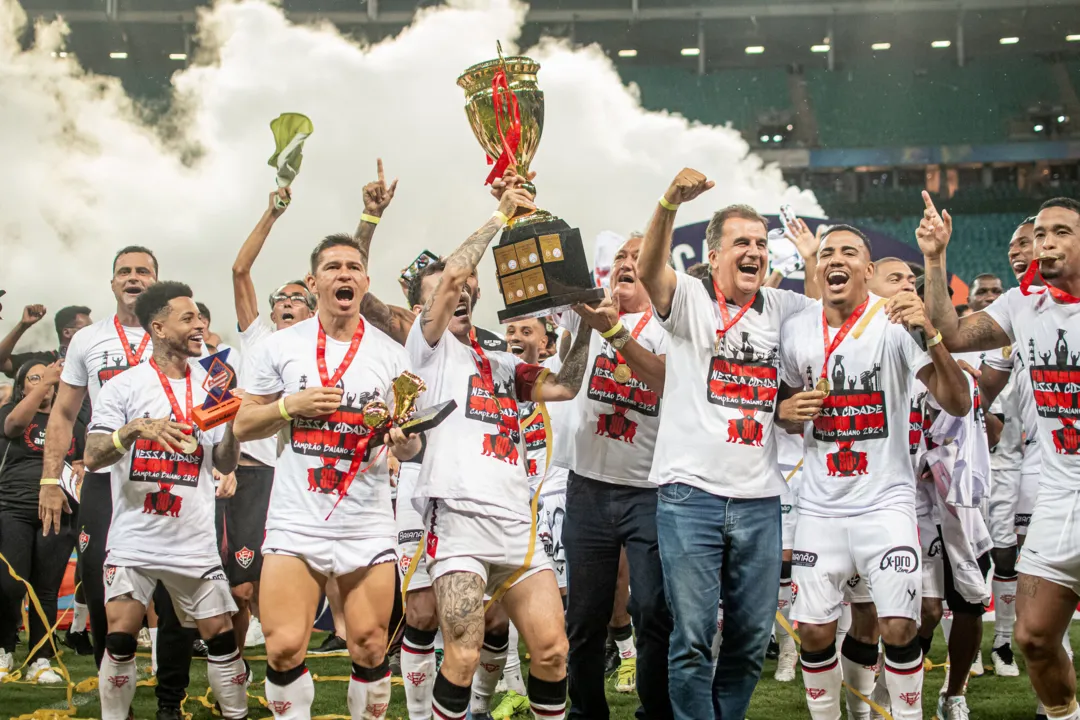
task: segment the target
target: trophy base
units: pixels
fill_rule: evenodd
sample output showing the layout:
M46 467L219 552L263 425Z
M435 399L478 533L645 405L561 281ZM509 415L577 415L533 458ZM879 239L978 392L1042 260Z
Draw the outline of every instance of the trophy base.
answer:
M205 409L201 407L194 408L192 412L192 418L195 424L200 430L205 431L232 420L236 416L241 404L240 398L233 397L228 400Z
M501 324L505 324L525 319L542 317L567 310L577 304L595 304L601 302L605 296L604 288L595 287L576 291L557 296L547 296L514 304L498 312L498 317Z

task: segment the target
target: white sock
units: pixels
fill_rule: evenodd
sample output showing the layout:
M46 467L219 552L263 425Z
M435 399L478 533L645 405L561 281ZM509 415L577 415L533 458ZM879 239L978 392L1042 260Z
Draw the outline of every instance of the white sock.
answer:
M953 619L953 614L946 604L943 609L942 619L940 624L947 646L951 632L951 628Z
M480 659L473 677L470 709L473 714L488 713L490 709L490 701L507 660L508 644L506 640L502 638L485 635L480 654Z
M247 669L240 651L236 646L234 635L231 630L208 641L208 645L217 642L224 634L226 642L231 641L231 651L218 655L212 654L208 648L207 665L207 675L209 684L221 708L222 718L245 718L247 714Z
M276 720L311 720L311 708L315 695L314 683L309 671L304 667L301 675L286 685L275 684L270 677L271 673L268 667L268 675L265 685L265 695L268 702L268 706Z
M503 679L508 689L522 696L527 694L524 678L521 673L520 643L518 630L511 621L509 628L507 659L503 671Z
M995 615L994 628L995 632L992 647L998 647L1010 643L1016 619L1015 600L1017 585L1017 577L1002 578L995 574L991 582Z
M841 657L842 676L845 683L856 690L865 698L870 698L874 690L876 680L875 667L878 657L876 645L863 644L848 635L842 648ZM845 693L849 720L869 720L871 712L870 706L861 698L855 695L848 689Z
M401 659L401 668L409 719L414 720L425 720L431 717L432 707L432 697L436 673L435 640L436 631L425 631L406 625L402 646Z
M74 612L70 630L77 633L86 632L88 614L88 605L76 601L74 604Z
M1071 707L1071 712L1067 708L1060 714L1052 714L1050 710L1046 710L1045 714L1049 720L1080 720L1080 708L1077 707L1075 700L1070 703ZM1059 712L1056 707L1053 712Z
M377 668L365 668L354 663L348 690L348 706L352 720L378 720L385 717L389 706L391 695L391 676L388 661L385 657L383 661Z
M116 657L106 649L99 670L99 681L98 686L101 708L101 720L126 720L136 690L137 672L134 654Z
M618 650L622 659L629 659L636 658L636 645L633 637L615 641Z
M156 676L158 668L157 639L158 641L158 628L152 627L147 629L151 640L151 671Z
M1067 627L1065 632L1062 638L1062 644L1071 662L1074 656L1069 633L1069 628Z
M836 640L837 647L843 647L843 643L851 627L851 608L850 603L842 603L842 613L837 625Z
M827 651L811 653L809 661L805 652L801 654L802 675L805 688L807 705L812 720L837 720L841 717L840 702L840 694L842 682L842 673L834 646Z
M788 579L781 579L778 596L777 607L778 612L785 620L789 621L791 601L791 581L789 577ZM787 629L777 620L774 620L774 634L778 643L780 643L784 637L788 635Z
M922 704L923 668L923 658L920 650L918 657L909 661L900 662L889 659L889 645L886 649L885 672L886 682L892 702L891 709L894 720L922 720L923 716Z

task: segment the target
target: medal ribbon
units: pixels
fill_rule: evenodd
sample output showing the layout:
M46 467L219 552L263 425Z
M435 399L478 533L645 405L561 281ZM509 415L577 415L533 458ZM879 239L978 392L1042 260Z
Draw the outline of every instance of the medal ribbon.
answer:
M845 321L839 330L836 336L830 344L829 333L829 327L823 307L822 320L825 352L823 366L820 376L823 380L827 378L828 363L831 356L846 337L849 332L865 311L868 305L869 297L866 298Z
M157 374L160 382L170 403L173 414L177 422L190 425L189 417L190 417L192 406L191 372L189 367L185 367L186 393L186 413L182 411L172 389L170 380L161 370L152 356L149 362ZM160 481L159 488L163 489Z
M648 309L639 320L631 333L631 337L636 341L640 334L653 316L653 309L651 304ZM616 350L616 358L617 364L621 365L626 363L620 351Z
M479 343L476 336L475 328L470 330L469 337L470 343L473 350L478 356L480 360L475 360L478 372L481 378L483 388L489 392L494 399L494 387L493 376L490 362Z
M516 96L510 88L504 70L500 67L495 73L492 80L492 96L496 127L502 146L502 152L496 162L488 158L488 164L495 163L484 184L490 185L494 179L501 177L504 171L512 165L516 167L515 155L521 139L521 125L519 108ZM504 123L508 124L504 131Z
M117 316L114 316L114 325L122 345L129 368L137 366L141 361L142 356L149 342L150 337L149 333L145 333L134 355L132 352L132 347L128 340L126 333Z
M1032 290L1031 288L1038 274L1038 260L1033 258L1021 279L1019 286L1023 295L1028 296L1033 294L1037 295L1045 292L1049 292L1053 299L1058 302L1064 304L1073 304L1080 303L1080 299L1066 292L1047 283L1043 287Z
M756 292L749 302L742 306L734 318L731 318L727 307L727 300L714 279L713 280L713 286L722 320L723 327L717 329L715 347L715 352L719 353L719 345L725 335L743 316L750 309L757 296Z

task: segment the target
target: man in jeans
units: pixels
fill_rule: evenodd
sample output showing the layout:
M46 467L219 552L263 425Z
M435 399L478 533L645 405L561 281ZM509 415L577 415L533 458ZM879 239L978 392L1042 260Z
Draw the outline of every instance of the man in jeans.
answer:
M669 655L669 682L675 717L688 720L743 719L762 667L774 617L781 570L781 494L786 488L778 467L773 429L778 383L779 334L782 321L814 302L796 293L762 287L768 270L767 221L749 206L731 206L715 214L706 231L711 275L701 280L676 272L667 265L676 208L714 186L700 172L684 168L660 199L645 237L638 270L661 325L669 332L664 390L665 411L659 425L652 476L658 483L657 528L666 595L675 622ZM717 629L717 605L722 594L724 602L724 627L715 673L710 648ZM812 277L816 264L811 255L806 272Z
M636 633L639 669L636 686L641 703L637 717L658 720L673 717L668 691L667 658L672 622L665 599L656 527L657 489L649 479L659 419L667 335L658 323L637 273L637 260L643 239L635 236L616 252L611 275L611 296L597 308L582 308L582 317L595 331L590 344L585 386L574 402L571 441L556 446L569 448L568 458L557 452L553 463L569 467L563 541L568 572L567 622L569 646L568 672L571 707L568 717L604 720L609 717L604 684L605 641L614 603L621 550L625 545L629 565L631 594L630 611ZM573 334L582 330L577 315L565 318Z

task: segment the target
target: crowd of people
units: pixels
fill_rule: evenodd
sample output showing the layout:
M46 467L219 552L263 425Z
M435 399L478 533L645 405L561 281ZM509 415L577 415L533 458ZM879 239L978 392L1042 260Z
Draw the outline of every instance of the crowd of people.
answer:
M941 720L965 720L968 671L981 673L982 615L994 601L993 667L998 676L1018 676L1013 642L1024 656L1042 717L1080 720L1067 630L1080 597L1080 555L1077 364L1068 333L1080 324L1080 202L1055 198L1017 227L1007 253L1020 287L1007 291L993 274L975 277L967 305L954 307L945 265L953 220L923 193L924 218L914 231L925 265L875 255L869 238L855 226L785 225L805 267L804 293L783 290L769 264L768 221L752 207L734 204L716 212L706 231L708 261L681 273L669 261L679 205L708 200L713 183L696 170L683 169L659 198L644 233L632 235L615 255L605 300L547 317L510 322L501 336L474 326L479 263L500 230L536 206L513 167L491 185L498 209L442 259L426 253L400 276L405 304L391 305L370 292L370 245L397 186L384 180L381 161L356 231L320 239L304 267L260 301L250 273L292 194L278 189L237 255L232 274L240 347L232 349L210 330L210 311L183 282L165 279L151 248L130 245L115 252L111 282L116 304L106 317L79 305L56 311L57 350L16 353L21 336L48 313L32 303L0 346L0 369L14 381L0 408L0 552L53 618L68 557L77 547L79 590L67 645L96 659L102 720L126 720L135 693L137 636L151 626L159 720L179 718L193 652L203 652L218 712L230 720L247 717L251 669L241 654L254 622L266 638L266 704L279 720L309 719L317 690L304 662L325 596L336 624L321 650L346 652L352 663L347 705L353 719L385 717L394 674L402 676L409 718L609 718L605 676L617 672L617 690L638 693L640 719L744 718L768 652L777 653L776 680L794 682L798 665L813 720L874 717L923 718L924 659L941 624L951 665L936 708ZM208 393L203 357L226 351L240 407L230 422L201 429L194 420ZM24 587L0 572L0 677L15 670ZM64 682L51 662L50 628L31 612L24 668L36 683ZM441 423L416 434L395 420L412 401L418 413L440 410ZM519 643L531 659L523 679Z

